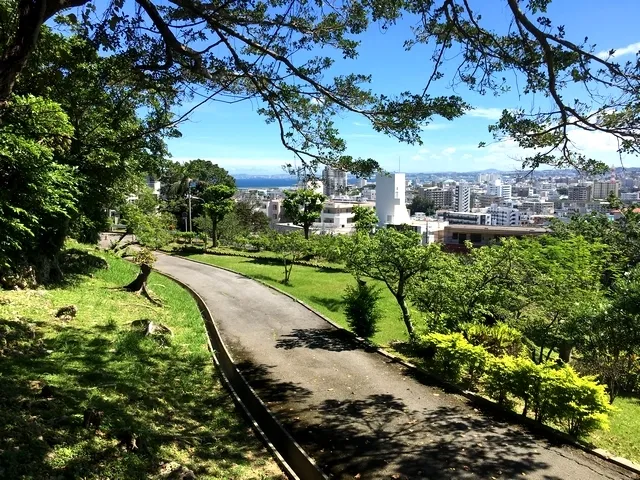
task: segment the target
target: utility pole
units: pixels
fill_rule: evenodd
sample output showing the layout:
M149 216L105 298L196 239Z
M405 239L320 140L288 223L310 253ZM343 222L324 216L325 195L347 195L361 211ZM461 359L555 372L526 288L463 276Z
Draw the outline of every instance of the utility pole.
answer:
M191 196L191 180L189 177L188 182L188 231L192 233L192 217Z

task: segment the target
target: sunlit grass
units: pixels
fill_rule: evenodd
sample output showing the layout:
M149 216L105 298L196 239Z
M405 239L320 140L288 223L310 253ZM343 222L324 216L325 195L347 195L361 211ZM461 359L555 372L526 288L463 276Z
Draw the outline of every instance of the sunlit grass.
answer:
M613 404L616 410L610 417L610 429L607 431L598 431L592 434L589 440L598 446L615 454L626 458L636 463L640 464L640 399L632 397L617 397Z
M283 267L276 261L268 263L262 263L253 259L239 257L204 254L189 255L189 258L228 268L265 282L291 294L344 327L348 327L344 310L342 298L347 286L355 284L354 278L350 273L335 271L328 271L321 268L298 265L293 267L289 286L282 284L283 274ZM375 281L382 294L379 306L382 314L382 318L379 323L379 330L372 340L381 345L387 345L394 340L404 340L408 338L397 302L383 283Z
M215 374L207 348L204 326L196 304L187 292L173 282L157 274L150 275L149 288L163 301L164 307L153 306L147 299L117 289L135 278L137 267L123 260L76 246L79 250L68 266L78 273L69 284L45 290L0 293L0 471L0 478L23 479L62 478L104 479L136 479L159 478L163 471L179 464L192 469L200 479L268 479L283 478L275 463L238 414ZM167 325L174 332L168 344L144 336L130 324L143 318ZM105 413L99 431L83 428L83 414L88 407ZM78 306L77 318L66 322L55 318L56 309L69 303ZM137 435L138 451L127 451L121 444L122 434ZM109 269L90 269L97 255L104 256ZM40 392L45 384L53 393L50 398Z

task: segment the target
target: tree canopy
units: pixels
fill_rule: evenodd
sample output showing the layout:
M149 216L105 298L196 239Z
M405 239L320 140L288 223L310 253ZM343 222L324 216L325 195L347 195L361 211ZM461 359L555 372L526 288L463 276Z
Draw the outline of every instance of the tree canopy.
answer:
M169 100L157 102L160 109L169 112L178 95L181 99L216 100L230 102L258 99L258 113L278 126L281 142L299 158L307 173L321 162L359 173L369 173L379 167L375 159L352 158L346 154L346 144L333 121L334 115L349 111L366 117L375 130L411 143L419 143L421 128L436 116L453 119L470 108L460 96L433 96L433 85L446 80L481 94L501 94L520 84L520 94L543 98L531 108L515 107L504 111L501 120L491 128L496 137L514 139L520 146L537 149L522 164L531 169L541 164L576 167L592 171L604 171L605 164L584 154L571 143L573 130L605 133L618 139L620 152L638 153L640 137L637 128L640 112L638 97L640 61L619 62L614 51L599 53L587 38L570 39L560 19L552 19L547 12L551 0L472 2L468 0L435 0L332 3L326 6L304 0L279 0L268 3L177 0L162 3L152 0L118 0L98 6L88 0L15 0L5 22L8 33L0 59L0 100L8 100L17 79L37 45L42 24L58 15L69 30L97 46L115 65L126 65L131 78ZM367 88L371 78L366 72L331 75L336 58L357 59L361 36L374 22L383 30L392 29L401 17L414 25L407 33L406 50L423 43L434 47L432 59L422 58L432 72L420 91L378 95ZM503 8L507 14L503 28L490 29L482 15L485 9ZM453 78L446 78L445 72L454 71ZM181 121L174 117L167 124Z

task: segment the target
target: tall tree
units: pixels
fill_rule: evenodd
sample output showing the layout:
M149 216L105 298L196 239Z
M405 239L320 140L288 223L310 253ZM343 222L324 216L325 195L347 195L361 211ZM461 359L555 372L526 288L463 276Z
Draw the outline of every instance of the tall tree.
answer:
M357 276L365 276L382 281L393 295L399 305L404 323L410 337L414 336L414 327L407 302L410 286L420 273L429 270L436 257L441 253L439 245L433 244L426 247L422 247L420 235L412 230L399 231L392 228L379 229L374 235L359 233L354 242L354 249L347 259L348 268Z
M433 201L420 196L421 195L415 195L413 198L409 208L411 215L413 215L418 212L421 212L428 216L435 214L435 204Z
M57 155L58 162L72 167L79 187L75 213L72 217L70 227L74 236L83 241L96 241L98 233L106 228L107 211L119 204L142 183L142 175L155 172L164 161L166 153L164 137L177 134L172 128L158 128L165 121L167 112L159 104L171 105L175 96L169 93L149 90L149 86L132 77L127 66L118 63L117 59L101 57L95 45L77 36L65 36L54 32L47 27L42 27L36 49L30 57L15 85L14 91L21 95L35 95L50 99L60 104L74 127L74 134L66 151Z
M182 163L169 161L163 169L160 178L161 186L161 194L165 201L162 209L175 215L177 222L180 226L182 218L188 215L188 195L201 198L206 188L211 185L226 185L235 190L235 179L229 174L227 170L208 160L196 159ZM203 215L203 204L199 202L192 202L191 207L192 218Z
M206 187L202 195L202 198L204 202L203 206L207 216L210 218L212 228L211 233L213 248L217 247L218 241L218 225L233 208L234 202L232 198L235 192L235 189L225 184L216 184Z
M309 238L310 228L314 222L318 220L322 211L326 197L309 189L299 189L292 191L285 191L285 197L283 201L283 207L285 210L287 217L291 219L294 224L303 227L305 240Z
M5 109L3 120L0 124L0 207L0 284L13 287L11 277L27 277L42 282L59 279L60 270L57 263L57 256L64 242L70 217L75 213L77 189L72 170L56 161L56 156L66 151L73 135L73 127L59 105L41 98L29 97L14 97L10 106ZM18 283L23 283L24 278L17 278Z

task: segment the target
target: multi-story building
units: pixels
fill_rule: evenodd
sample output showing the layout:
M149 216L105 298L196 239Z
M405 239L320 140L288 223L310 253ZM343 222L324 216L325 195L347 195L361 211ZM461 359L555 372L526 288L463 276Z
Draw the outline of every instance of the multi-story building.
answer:
M531 212L535 214L553 214L555 206L554 202L548 202L537 200L527 200L521 202L521 210L527 211Z
M631 202L640 200L640 192L627 192L625 193L621 193L620 196L621 200L626 201L631 201Z
M280 222L282 219L283 212L282 201L281 197L276 199L266 199L261 202L258 210L265 214L270 220L272 224Z
M491 215L487 213L463 212L449 212L447 211L442 213L443 220L448 221L450 225L491 225Z
M453 190L436 187L428 187L422 189L420 193L424 198L433 202L435 209L449 208L453 206L454 200Z
M376 210L379 220L379 226L392 225L410 224L410 216L406 206L406 182L404 173L395 173L389 175L378 173L376 177Z
M324 168L322 176L323 192L328 197L341 194L345 194L347 190L347 172L327 166Z
M495 197L501 197L509 200L512 196L512 185L503 184L501 180L496 180L493 184L488 186L487 191L487 195Z
M588 201L592 199L592 185L577 185L568 187L568 199L571 201Z
M617 180L610 180L608 181L593 181L593 200L599 199L603 200L608 198L612 192L616 197L619 196L620 184Z
M517 226L521 224L520 211L516 208L496 205L494 204L487 209L487 213L491 215L491 225L502 226Z
M454 207L456 211L461 212L470 212L470 203L471 191L469 185L456 185L454 189Z
M313 223L313 228L321 233L343 234L352 233L355 229L353 206L358 205L368 208L375 209L373 203L363 203L337 202L328 202L324 205L318 221Z

